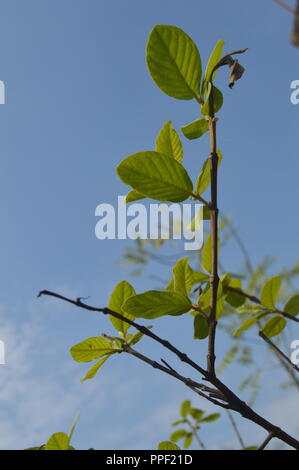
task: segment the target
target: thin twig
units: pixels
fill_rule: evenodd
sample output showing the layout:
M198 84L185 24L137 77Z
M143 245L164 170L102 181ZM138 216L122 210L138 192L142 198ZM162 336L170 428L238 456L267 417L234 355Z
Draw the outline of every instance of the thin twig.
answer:
M252 301L252 302L257 304L262 305L262 304L259 298L253 295L248 294L243 291L240 289L229 286L228 285L227 289L232 292L234 292ZM286 312L276 308L272 308L274 309L270 310L281 315L295 322L299 323L299 318L296 317Z
M259 447L257 450L264 450L265 448L271 440L274 436L275 437L271 431L263 442Z
M242 437L239 430L235 420L232 414L228 409L227 412L228 416L233 428L238 439L242 449L244 450L245 449L245 445Z
M295 10L288 5L283 2L280 0L273 0L275 3L285 10L292 14L295 14Z
M274 343L266 336L264 334L261 330L258 335L273 349L289 364L292 368L298 372L299 372L299 367L295 365L285 353L279 349L279 347Z
M193 435L197 441L199 445L202 450L207 450L207 449L205 445L201 439L199 435L195 426L193 426L192 422L187 418L186 417L186 421L190 428Z

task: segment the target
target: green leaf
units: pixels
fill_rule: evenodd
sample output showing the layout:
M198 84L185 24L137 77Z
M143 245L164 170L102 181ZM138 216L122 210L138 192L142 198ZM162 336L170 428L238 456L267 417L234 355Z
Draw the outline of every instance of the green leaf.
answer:
M285 327L286 327L287 323L286 319L281 315L277 315L266 321L261 330L263 334L269 338L277 335L281 333Z
M202 250L202 266L207 272L211 273L212 269L212 250L211 235L209 235L206 241ZM218 239L218 252L220 247L220 242Z
M191 268L188 263L188 258L183 258L177 262L173 269L174 279L174 290L188 296L192 287L193 283L193 272Z
M209 82L212 78L212 82L214 80L217 72L216 70L213 74L213 77L211 77L211 73L214 68L219 62L221 60L223 51L223 47L225 43L223 40L219 40L216 44L211 54L208 62L206 67L203 81L202 86L202 97L206 94Z
M229 304L235 308L239 308L240 307L245 303L246 299L245 297L240 294L231 291L227 291L227 293L225 299ZM237 279L232 279L229 284L229 287L232 287L237 289L241 289L242 283L241 285L241 280L236 278Z
M200 195L204 193L207 189L209 186L211 182L210 163L209 159L207 159L204 163L201 171L196 182L196 193ZM218 168L222 161L223 157L221 152L218 148L217 152L218 156Z
M221 108L223 104L223 95L221 91L216 87L213 85L214 111L214 113L217 113ZM201 114L205 116L210 116L211 114L209 98L212 88L212 87L209 83L208 87L206 100L204 104L201 108Z
M171 440L175 442L176 442L183 438L187 433L184 429L180 429L178 430L177 430L173 433L172 434L170 437Z
M117 168L117 172L120 178L124 183L133 186L131 187L145 196L157 200L163 201L180 202L186 200L192 193L193 185L184 167L174 159L166 155L151 151L139 152L130 156L123 160Z
M181 126L181 130L185 137L189 139L190 140L197 139L199 138L207 132L209 128L208 121L204 118L199 118L189 124L182 127Z
M170 96L178 99L189 100L193 98L198 98L199 94L202 69L201 60L197 47L190 37L183 31L175 26L163 25L156 25L150 34L147 46L147 54L146 58L148 67L153 80L160 89L165 93Z
M109 342L105 339L101 337L92 337L87 339L80 343L73 346L70 351L72 356L75 361L80 362L89 362L95 359L97 359L111 352L111 346Z
M257 323L262 317L266 315L266 313L263 313L248 319L244 321L241 325L233 334L234 337L237 337L242 333L247 330L253 325Z
M173 158L180 163L182 162L183 158L183 148L178 134L175 129L173 129L171 121L168 121L164 126L160 132L157 138L156 143L156 151L162 154L167 155Z
M276 276L267 281L264 285L262 289L261 296L261 303L266 307L271 309L275 308L275 303L277 299L280 289L281 282L281 278L278 276Z
M191 309L192 305L190 300L185 296L177 292L167 291L159 291L151 290L131 297L124 303L123 308L126 312L136 317L148 319L152 319L167 315L177 316L187 312Z
M126 198L126 203L130 203L138 200L143 199L146 197L144 196L138 192L134 190L130 190L127 195Z
M201 423L206 422L212 422L220 418L221 415L217 413L213 413L215 414L211 414L201 419L200 420Z
M180 419L182 420L178 420L172 423L172 426L177 426L177 425L186 423L188 421L185 419Z
M160 442L158 446L158 450L181 450L180 447L173 443L169 441L162 441L164 442Z
M101 359L92 366L86 374L84 378L80 379L82 384L85 380L93 378L97 373L98 371L106 361L111 355L112 354L110 354Z
M261 305L257 304L247 304L247 303L237 308L238 313L242 315L248 315L257 314L267 312L271 313L266 309L266 308Z
M192 443L193 438L193 434L191 433L187 433L186 437L183 442L183 447L186 449L188 449Z
M194 334L193 338L196 339L204 339L208 336L209 330L208 322L206 318L200 313L198 313L194 318Z
M126 315L126 313L122 310L122 306L125 301L131 296L136 295L134 288L125 280L118 283L115 288L110 297L109 303L108 304L108 308L115 312L120 314L129 319L134 320L134 317ZM109 318L116 330L122 334L126 333L130 326L130 325L120 319L116 318L109 314Z
M204 411L199 409L193 408L190 411L190 415L192 416L194 420L199 421L204 414Z
M191 407L191 403L190 400L186 400L182 402L180 410L180 413L183 418L185 418L189 411Z
M284 311L289 314L292 315L296 316L299 312L299 294L293 296L287 303L284 308Z
M198 272L193 272L193 284L204 283L209 281L210 276L204 273Z
M69 450L69 436L64 433L60 432L52 435L46 444L44 450Z

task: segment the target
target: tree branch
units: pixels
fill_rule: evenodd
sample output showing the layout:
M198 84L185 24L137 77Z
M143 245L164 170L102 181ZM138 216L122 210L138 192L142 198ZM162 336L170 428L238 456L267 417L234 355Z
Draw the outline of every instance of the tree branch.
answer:
M227 288L229 291L237 293L242 296L246 298L247 298L254 303L261 305L262 305L260 300L258 297L246 293L240 289L228 286ZM276 308L274 308L273 311L274 313L278 313L283 316L295 322L299 323L299 318L296 317L288 313Z
M180 351L169 342L160 338L144 326L140 325L116 312L113 311L108 308L99 308L93 307L82 302L80 297L74 300L68 298L47 290L43 290L38 294L38 298L44 295L55 297L78 307L87 310L101 313L107 315L111 315L125 322L134 327L145 335L151 338L175 354L182 362L186 363L198 372L217 389L215 390L194 382L197 386L187 385L199 394L213 403L223 407L235 410L244 417L267 430L270 433L292 447L299 450L299 441L294 438L256 413L231 390L214 375L200 367L185 354ZM214 393L219 398L226 401L227 405L213 399ZM199 388L210 393L208 398ZM173 369L168 369L168 374L173 376ZM180 380L186 383L184 377L180 376ZM160 370L164 366L159 365ZM135 356L136 351L133 351ZM149 363L147 359L145 362Z

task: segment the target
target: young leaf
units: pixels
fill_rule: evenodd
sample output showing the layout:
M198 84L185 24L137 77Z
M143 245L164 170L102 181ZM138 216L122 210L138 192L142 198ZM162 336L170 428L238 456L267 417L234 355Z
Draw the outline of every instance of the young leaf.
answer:
M128 282L124 280L117 284L117 285L112 293L108 304L108 308L132 320L134 319L134 317L126 315L122 308L123 303L131 296L136 294L134 289ZM125 334L129 328L131 326L122 320L116 318L109 314L109 319L117 331L123 334Z
M210 163L209 159L207 159L204 163L201 171L196 182L196 193L200 195L204 193L206 191L210 184L211 180ZM223 157L221 152L218 148L217 152L218 158L218 168L222 161Z
M164 442L160 442L158 446L158 450L181 450L179 446L169 441L162 441Z
M262 289L261 296L261 303L266 307L271 309L275 308L275 304L280 290L281 280L280 276L276 276L268 280L264 285Z
M198 272L193 272L193 285L195 284L204 283L208 281L209 281L210 276L204 273Z
M297 294L290 299L285 306L284 309L285 312L295 316L299 313L299 294Z
M281 333L284 328L285 328L287 323L285 318L281 315L277 315L266 321L261 330L263 334L269 338L277 335Z
M237 337L242 333L247 330L253 325L257 323L262 317L266 315L266 313L263 313L248 319L244 321L241 325L233 334L234 337Z
M151 290L135 296L131 297L124 303L123 308L125 312L137 317L148 319L152 319L167 315L177 316L187 312L191 309L192 305L189 298L177 292L167 291L159 291Z
M209 328L207 320L201 313L198 313L194 318L194 334L193 338L196 339L204 339L208 336L209 330Z
M209 97L212 90L213 88L213 103L214 113L217 113L221 108L223 104L223 95L221 91L216 87L213 85L212 87L209 83L208 87L207 96L206 100L204 104L201 108L201 114L205 116L210 116L211 114Z
M75 361L80 362L89 362L95 359L97 359L107 354L112 352L111 346L109 342L105 339L101 337L92 337L87 339L80 343L73 346L70 351L72 356Z
M192 416L194 420L199 421L204 414L204 411L200 410L201 409L192 408L190 411L190 415Z
M97 373L98 371L106 361L111 355L110 353L109 355L108 355L101 359L92 366L86 374L84 378L80 379L82 384L85 380L93 378Z
M182 162L183 158L183 148L178 134L175 129L173 129L171 121L168 121L164 126L160 132L157 138L156 143L156 151L162 154L167 155L173 158L180 163Z
M191 407L191 403L190 400L186 400L182 402L180 410L180 413L183 418L185 418L189 411Z
M223 47L225 43L223 40L219 40L216 44L211 54L208 62L206 67L203 81L202 86L202 96L205 96L207 92L209 82L212 78L212 82L214 80L217 72L216 70L213 74L213 77L211 77L211 73L214 68L219 62L221 60L223 51Z
M44 450L69 450L69 436L64 433L60 432L58 433L54 433L50 438L46 444L44 448Z
M183 258L177 262L173 269L174 279L174 291L180 292L186 296L188 296L192 287L193 283L193 272L191 268L188 263L188 258Z
M187 199L192 193L193 185L184 167L173 158L166 155L151 151L147 151L134 154L123 160L117 168L117 172L120 178L124 183L132 186L136 191L141 193L145 196L157 200L163 201L180 202Z
M176 431L170 436L170 438L171 440L175 442L176 442L183 438L187 433L184 429L180 429Z
M209 127L208 122L205 118L199 118L189 124L180 128L185 137L189 139L190 140L197 139L199 138L208 131Z
M191 433L187 433L185 438L183 442L183 447L186 449L188 449L192 443L193 438L193 434Z
M212 414L211 414L201 419L200 420L201 423L206 422L212 422L219 419L221 416L220 414L216 413Z
M183 31L175 26L161 25L156 25L150 34L147 46L147 54L146 58L148 67L153 80L160 89L165 93L170 96L178 99L189 100L193 98L198 98L199 94L202 69L201 60L197 47L190 37Z

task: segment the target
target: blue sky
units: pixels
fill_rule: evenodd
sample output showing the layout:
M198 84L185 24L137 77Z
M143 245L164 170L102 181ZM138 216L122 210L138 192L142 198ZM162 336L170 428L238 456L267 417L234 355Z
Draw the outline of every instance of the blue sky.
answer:
M247 72L232 92L226 85L226 77L219 77L219 85L224 87L225 105L220 113L218 145L224 155L219 192L221 210L231 212L255 264L268 252L278 258L277 266L290 265L298 258L298 171L297 144L299 107L290 103L290 83L298 78L298 50L288 44L293 18L270 0L245 2L234 0L208 2L200 0L107 1L95 0L0 0L0 78L6 84L6 104L0 107L0 149L1 157L0 192L2 219L0 237L1 245L1 275L0 336L7 344L7 365L1 367L2 384L0 394L0 448L21 448L44 440L54 431L67 429L79 408L82 415L75 438L78 447L114 448L155 447L158 438L167 438L170 430L168 423L175 415L180 400L190 395L182 387L128 358L119 358L92 382L81 385L79 379L87 368L73 362L69 355L69 347L83 339L110 330L107 321L47 299L37 300L35 296L40 289L53 289L72 296L90 296L90 303L105 305L115 284L129 274L117 264L128 241L98 241L94 234L96 206L103 202L115 204L119 195L126 194L127 189L117 178L115 167L126 156L140 150L152 149L159 129L169 118L177 128L195 119L198 112L195 103L177 101L166 96L152 82L145 65L145 46L149 32L156 23L174 24L185 30L197 42L204 64L217 39L225 39L226 52L248 46L249 50L242 60ZM190 174L196 176L208 152L208 140L204 138L199 142L185 142L185 164ZM196 353L197 346L189 345L190 331L179 318L173 325L162 321L162 331L175 338L179 327L183 331L179 340L183 347ZM242 259L233 245L223 254L230 270L237 269ZM144 279L133 280L138 291L155 287L148 274ZM224 423L217 432L217 442L222 442L225 428ZM281 397L273 395L273 403L259 406L271 407ZM284 401L290 408L295 399L291 396ZM212 443L212 436L207 431L207 440Z

